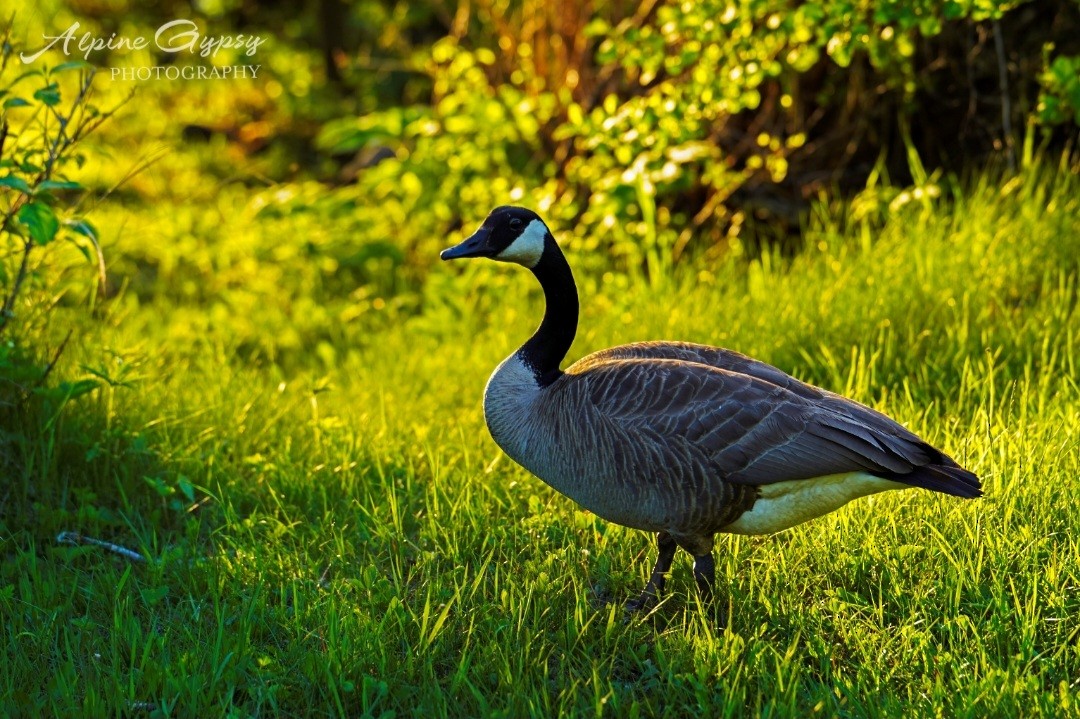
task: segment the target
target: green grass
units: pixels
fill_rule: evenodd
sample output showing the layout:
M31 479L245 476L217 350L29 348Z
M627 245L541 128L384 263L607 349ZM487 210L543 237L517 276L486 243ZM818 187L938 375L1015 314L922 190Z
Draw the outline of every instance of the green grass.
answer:
M0 514L1 715L134 715L149 701L158 715L187 716L939 716L1079 716L1080 490L1077 288L1080 251L1080 181L1070 169L1046 167L1007 184L981 180L932 208L908 206L875 229L824 211L806 227L807 250L794 258L726 259L691 276L650 285L618 275L581 277L584 314L571 359L615 343L662 338L710 342L743 351L890 413L984 478L986 498L967 502L919 491L878 495L780 535L718 541L719 613L697 604L687 556L677 559L667 598L652 616L625 620L619 604L642 587L653 554L651 538L584 513L503 456L484 429L479 401L486 376L530 331L541 313L541 295L523 270L486 263L432 268L415 313L325 338L286 365L271 361L279 330L269 329L252 350L250 318L228 310L229 287L169 287L138 300L129 293L104 324L82 325L86 341L65 360L64 372L102 365L130 386L107 387L58 411L38 408L7 429L8 468ZM60 531L76 531L136 549L150 559L136 564L95 547L56 544ZM170 236L152 242L158 209L141 211L141 254L169 264ZM302 336L310 317L299 310L288 319ZM248 217L252 234L281 231ZM251 275L282 270L267 258Z

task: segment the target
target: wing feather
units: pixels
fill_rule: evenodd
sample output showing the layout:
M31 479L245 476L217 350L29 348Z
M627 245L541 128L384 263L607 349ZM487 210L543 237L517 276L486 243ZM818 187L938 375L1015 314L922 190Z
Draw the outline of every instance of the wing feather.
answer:
M730 351L676 343L649 343L617 347L585 358L567 370L566 380L579 387L600 420L633 441L653 442L657 460L669 466L683 462L704 463L716 477L738 484L759 485L860 471L962 496L978 496L979 480L890 418L858 403L795 380L778 369Z

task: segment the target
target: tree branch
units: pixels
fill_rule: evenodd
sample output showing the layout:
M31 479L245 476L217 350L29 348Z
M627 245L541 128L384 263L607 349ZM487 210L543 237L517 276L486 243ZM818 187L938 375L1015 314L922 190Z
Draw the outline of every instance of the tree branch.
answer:
M993 20L993 31L997 56L999 75L999 84L1002 100L1001 105L1002 123L1008 168L1011 174L1016 171L1016 163L1011 118L1011 103L1009 93L1008 75L1003 38L998 20Z

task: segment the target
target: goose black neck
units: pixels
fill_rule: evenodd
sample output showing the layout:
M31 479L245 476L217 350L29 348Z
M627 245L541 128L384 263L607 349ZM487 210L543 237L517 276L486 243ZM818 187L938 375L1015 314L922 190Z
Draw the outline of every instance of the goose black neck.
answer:
M569 264L553 239L548 235L541 258L532 271L542 286L545 295L546 307L544 317L539 327L529 340L519 349L519 355L532 370L540 387L550 385L562 375L559 365L569 350L576 333L579 308L576 285Z

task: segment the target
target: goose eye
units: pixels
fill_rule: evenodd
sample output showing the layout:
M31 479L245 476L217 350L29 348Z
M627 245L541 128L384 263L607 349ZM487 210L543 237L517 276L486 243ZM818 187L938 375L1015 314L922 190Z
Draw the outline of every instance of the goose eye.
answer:
M510 229L515 230L520 229L522 225L522 221L518 218L514 218L510 220L509 225Z

